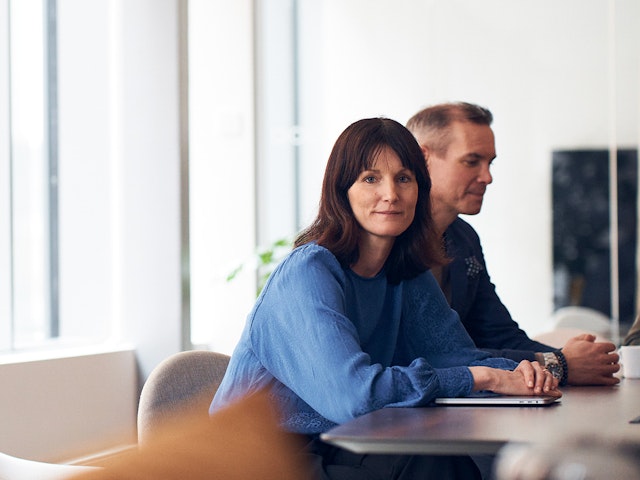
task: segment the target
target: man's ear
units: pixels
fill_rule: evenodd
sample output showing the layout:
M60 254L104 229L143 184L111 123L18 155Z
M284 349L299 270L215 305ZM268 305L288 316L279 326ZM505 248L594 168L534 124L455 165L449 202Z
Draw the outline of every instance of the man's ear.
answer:
M423 155L424 158L428 165L429 159L430 151L428 147L424 145L421 145L420 147L422 151Z

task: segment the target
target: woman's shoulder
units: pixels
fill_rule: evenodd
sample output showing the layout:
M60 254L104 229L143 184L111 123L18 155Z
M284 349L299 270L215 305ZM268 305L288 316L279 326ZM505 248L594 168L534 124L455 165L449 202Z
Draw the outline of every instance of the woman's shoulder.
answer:
M284 258L278 269L301 269L309 273L314 269L319 269L324 270L328 269L334 271L343 270L335 255L325 247L320 246L315 243L308 243L295 248Z
M287 256L285 260L293 262L309 263L310 262L327 262L332 263L337 261L336 257L326 248L315 243L308 243L294 248Z
M268 295L295 295L295 292L302 292L306 295L320 285L328 285L335 282L343 286L345 279L345 273L337 258L326 248L311 243L294 248L279 264L270 275L261 294L262 299Z

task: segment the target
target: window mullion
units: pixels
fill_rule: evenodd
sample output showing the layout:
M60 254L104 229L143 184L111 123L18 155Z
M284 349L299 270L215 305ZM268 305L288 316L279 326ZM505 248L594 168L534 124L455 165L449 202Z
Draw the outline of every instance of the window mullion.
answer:
M13 344L13 313L12 274L13 270L12 259L12 205L10 121L11 115L10 76L10 64L9 46L10 37L9 12L9 0L0 0L0 32L4 32L0 37L0 351L9 350Z
M45 103L46 113L45 118L46 122L45 129L47 133L48 186L48 198L49 214L48 218L49 246L49 289L50 337L58 337L60 333L59 304L59 274L58 195L58 108L57 41L57 0L47 0L45 14L45 32L46 92Z

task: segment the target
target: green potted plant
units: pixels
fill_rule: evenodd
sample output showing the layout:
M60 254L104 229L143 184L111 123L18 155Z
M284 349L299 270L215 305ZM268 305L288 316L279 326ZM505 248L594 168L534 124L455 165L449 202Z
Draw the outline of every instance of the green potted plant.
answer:
M243 262L227 275L226 280L228 282L236 278L239 273L248 267L253 267L257 273L256 296L259 295L273 270L292 248L293 242L291 238L285 237L277 240L265 247L258 247L254 253L247 261Z

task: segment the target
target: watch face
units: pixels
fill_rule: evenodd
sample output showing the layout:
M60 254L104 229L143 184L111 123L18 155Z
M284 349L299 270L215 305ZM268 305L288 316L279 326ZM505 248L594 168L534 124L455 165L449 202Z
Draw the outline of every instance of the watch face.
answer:
M548 364L546 368L552 375L558 379L560 379L562 374L559 364Z

